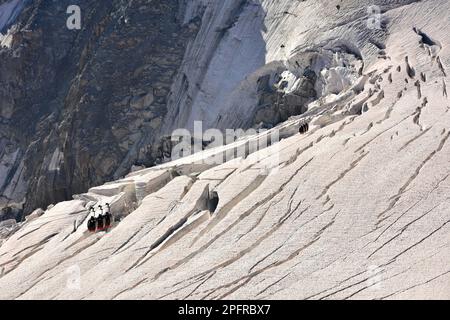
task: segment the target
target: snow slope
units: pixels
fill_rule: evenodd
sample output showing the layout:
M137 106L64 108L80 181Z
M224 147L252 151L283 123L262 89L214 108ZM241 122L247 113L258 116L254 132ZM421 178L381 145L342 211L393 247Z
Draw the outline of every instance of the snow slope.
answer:
M19 230L3 240L0 249L0 299L276 299L450 299L450 106L446 89L450 56L448 41L450 2L442 0L426 1L385 1L395 5L383 13L385 31L364 29L362 16L352 15L356 20L325 27L319 38L335 33L341 38L364 37L354 43L365 63L363 72L347 85L340 82L345 71L338 66L321 68L335 88L341 86L336 94L326 89L322 98L310 104L307 112L278 126L283 138L280 142L241 158L215 165L206 162L211 156L222 155L247 142L264 139L270 132L244 138L228 146L205 151L160 166L131 173L123 179L95 188L71 201L62 202L22 224ZM286 57L283 65L308 55L295 36L307 25L317 30L324 19L318 16L316 20L292 25L265 42L274 48L285 42ZM112 212L120 221L107 233L88 234L85 228L89 205L112 203ZM209 190L216 190L220 198L216 212L208 212L206 203ZM345 10L359 12L365 8L359 1L336 1ZM305 15L320 14L310 1L298 1ZM298 135L299 122L310 120L310 132ZM327 42L317 49L327 59ZM370 50L371 31L379 35ZM282 59L280 51L273 49L273 59ZM299 38L313 37L312 32L307 32ZM347 43L346 52L354 48Z

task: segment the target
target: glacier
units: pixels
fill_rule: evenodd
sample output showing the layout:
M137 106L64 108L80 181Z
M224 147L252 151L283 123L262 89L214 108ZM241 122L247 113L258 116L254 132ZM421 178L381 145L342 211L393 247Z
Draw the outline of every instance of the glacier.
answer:
M311 71L317 78L312 89L317 94L303 97L306 109L259 133L246 136L228 145L212 148L149 168L140 169L43 210L38 210L16 225L0 228L0 299L450 299L450 107L447 90L450 55L448 40L450 3L446 0L409 1L373 1L379 8L379 25L374 27L366 1L193 1L184 0L184 20L187 24L200 11L205 10L202 26L195 39L189 43L181 69L172 86L163 130L167 134L178 128L192 128L195 120L203 119L206 128L246 127L257 110L262 79L287 96L296 93ZM108 232L88 233L89 206L110 203L115 225ZM219 164L207 160L232 154L241 145L261 142L274 132L280 133L281 141ZM217 192L220 201L214 211L207 209L210 192ZM52 169L57 170L60 150L52 148ZM15 153L0 167L6 176L7 165L15 159ZM300 135L299 126L309 122L309 132ZM264 110L270 115L272 102Z

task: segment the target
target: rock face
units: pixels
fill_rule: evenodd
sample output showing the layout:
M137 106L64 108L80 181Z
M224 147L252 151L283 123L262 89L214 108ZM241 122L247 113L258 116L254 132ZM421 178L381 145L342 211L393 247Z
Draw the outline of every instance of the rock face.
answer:
M152 137L157 137L166 109L166 100L174 77L181 64L188 42L195 37L199 25L198 16L186 22L179 1L117 1L77 1L82 10L82 29L78 31L66 29L66 9L74 1L33 1L23 8L18 6L20 1L5 2L0 9L0 27L10 23L20 8L22 11L2 43L9 45L0 50L0 191L2 212L30 213L33 209L70 198L71 194L86 191L88 187L123 175L129 171L132 164L143 163L149 165L153 161L149 147Z
M57 203L44 212L36 211L28 220L15 225L12 220L0 228L0 299L127 299L131 298L180 299L395 299L399 298L450 299L450 222L450 107L446 88L450 53L444 42L450 29L450 4L447 0L421 1L375 1L380 13L367 16L366 1L339 1L339 10L327 1L174 1L148 2L112 2L108 12L104 5L92 10L89 20L105 17L104 28L82 31L65 42L57 42L43 27L56 21L46 6L64 7L65 2L39 2L23 9L20 18L31 23L17 35L36 50L13 44L2 52L2 144L1 178L6 179L2 189L9 206L23 202L33 211L41 203L53 202L77 193L72 200ZM155 148L165 159L172 147L166 137L172 128L189 128L196 119L205 119L205 127L253 126L261 124L272 129L242 138L226 146L211 148L187 157L134 172L101 186L100 180L122 175L128 163L155 157ZM88 233L89 206L110 203L115 222L109 232ZM133 119L141 119L146 109L162 108L159 125L138 132L144 134L121 151L119 131L125 139L134 139ZM136 21L139 8L150 14L173 13L174 19L143 19L135 34L125 34L120 24ZM170 23L163 31L168 41L154 46L142 41L161 23ZM61 64L68 53L78 54L83 58L71 68L46 68ZM132 63L136 71L147 58L152 72L139 71L135 79L126 71ZM248 148L241 157L228 157L252 143L261 146L258 150ZM265 145L261 143L276 132L283 140ZM155 61L168 58L173 47L175 65ZM303 123L309 123L309 132L297 133ZM118 117L126 109L136 116ZM111 57L123 59L123 65L115 64ZM91 39L89 47L81 46L85 38ZM44 43L61 50L45 50ZM136 59L125 59L137 50ZM227 159L218 164L211 159ZM27 95L19 94L24 85Z

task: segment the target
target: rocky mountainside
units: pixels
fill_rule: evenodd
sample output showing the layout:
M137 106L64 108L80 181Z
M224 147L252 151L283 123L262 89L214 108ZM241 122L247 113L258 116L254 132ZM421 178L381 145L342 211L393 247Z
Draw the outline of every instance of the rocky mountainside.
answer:
M151 141L159 136L160 128L167 109L167 99L173 80L181 65L187 46L197 33L201 17L186 18L179 1L76 1L82 12L82 30L69 30L66 26L66 10L74 1L7 1L0 8L0 21L9 21L6 15L10 13L16 15L18 10L22 10L15 23L3 37L0 55L0 162L0 204L6 217L18 216L23 210L26 215L34 208L69 199L73 193L84 192L91 186L122 176L128 172L133 164L153 164L156 153L151 151Z
M83 29L78 32L64 30L66 1L33 1L25 5L2 42L7 44L0 53L1 153L0 175L6 216L15 210L35 211L20 223L9 220L0 224L0 299L78 299L183 298L202 299L347 299L450 298L450 106L447 90L450 55L448 44L450 2L446 0L380 0L367 7L367 1L351 0L321 1L279 0L243 1L112 1L107 5L89 1L79 1L86 9ZM203 120L203 128L267 128L271 130L241 137L229 145L213 148L169 162L170 146L162 147L160 140L178 128L192 129L195 120ZM115 223L107 232L88 233L89 207L110 203ZM127 174L133 164L157 165ZM261 143L274 133L282 138L279 143ZM43 210L37 208L68 198L74 198ZM218 205L211 206L211 194L218 194ZM299 133L300 125L309 123L308 133ZM243 155L235 152L245 146Z

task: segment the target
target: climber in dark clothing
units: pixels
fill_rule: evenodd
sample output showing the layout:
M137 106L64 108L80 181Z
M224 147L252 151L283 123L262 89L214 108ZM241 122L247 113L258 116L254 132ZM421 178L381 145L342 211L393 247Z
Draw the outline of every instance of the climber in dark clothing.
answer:
M111 224L112 216L110 212L110 207L109 203L106 203L107 209L107 211L104 217L105 217L104 221L105 221L104 225L106 230L107 229L111 226Z
M91 232L95 232L96 230L96 219L93 217L91 217L88 221L88 230Z
M90 213L91 211L93 212L93 216L89 219L87 224L89 232L95 232L97 227L97 221L95 217L95 211L93 207L90 208Z
M309 130L309 126L308 122L303 122L305 123L301 123L299 128L299 132L300 134L304 134L308 132Z
M98 206L101 211L100 215L97 218L97 230L100 231L104 229L104 220L103 209L101 205Z

